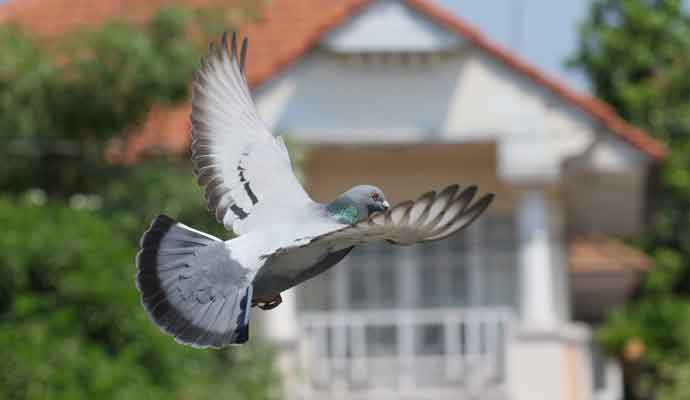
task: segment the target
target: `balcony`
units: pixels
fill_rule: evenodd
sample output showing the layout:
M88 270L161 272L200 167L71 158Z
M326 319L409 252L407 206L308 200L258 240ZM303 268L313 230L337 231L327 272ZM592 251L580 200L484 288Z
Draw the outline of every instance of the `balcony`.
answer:
M514 316L510 308L493 307L489 308L451 308L305 312L301 314L301 340L299 346L300 366L302 374L302 398L344 397L349 399L376 398L456 398L463 393L489 399L505 398L502 394L505 377L505 351L507 332Z

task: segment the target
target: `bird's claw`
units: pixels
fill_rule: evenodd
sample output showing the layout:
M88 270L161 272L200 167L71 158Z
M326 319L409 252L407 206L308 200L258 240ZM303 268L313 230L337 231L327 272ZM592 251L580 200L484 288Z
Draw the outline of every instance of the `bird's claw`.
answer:
M266 301L260 300L254 301L252 305L252 306L256 306L263 310L270 310L275 308L282 303L282 298L279 294L277 296Z

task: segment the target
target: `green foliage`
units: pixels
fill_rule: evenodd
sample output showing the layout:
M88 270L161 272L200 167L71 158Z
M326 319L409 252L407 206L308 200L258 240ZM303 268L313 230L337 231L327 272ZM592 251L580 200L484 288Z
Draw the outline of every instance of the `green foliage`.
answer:
M624 118L648 128L661 138L670 139L686 131L690 107L687 101L690 85L685 72L689 68L690 55L680 50L690 48L690 27L687 14L680 0L599 0L592 4L589 17L582 27L579 53L575 61L591 79L596 94L614 105Z
M135 244L113 228L109 220L87 210L78 210L55 203L44 205L0 199L0 225L5 229L0 239L0 327L0 399L54 399L93 398L133 399L142 398L208 398L263 399L271 397L276 377L271 368L271 352L255 343L249 347L202 351L181 346L163 334L146 318L133 283Z
M104 213L111 216L123 230L138 238L149 223L157 214L164 213L205 232L227 239L230 235L206 208L202 192L192 172L191 162L165 159L157 159L140 164L128 171L129 173L114 179L99 193L103 200L102 205Z
M3 110L0 127L5 145L0 150L0 155L11 167L0 172L0 185L16 192L37 186L52 194L63 195L78 191L90 191L99 186L107 166L101 163L105 147L111 139L141 121L153 104L175 103L187 99L189 82L198 59L198 46L186 37L187 13L181 9L166 9L141 29L121 22L111 22L95 30L83 30L52 46L49 51L30 35L13 26L0 27L0 45L4 52L0 65L0 102Z
M0 186L9 188L11 183L22 185L21 179L37 179L39 174L30 173L32 165L36 164L42 151L43 144L33 140L36 132L51 133L53 117L50 109L55 100L57 73L54 67L43 55L32 40L13 27L0 27L0 47L4 55L0 59L0 136L4 144L0 150L0 156L7 161L0 171ZM14 156L22 153L21 157Z
M636 382L633 393L640 398L657 395L667 399L690 398L686 385L690 362L690 77L690 14L680 0L598 0L592 3L589 16L581 28L579 52L571 62L585 72L591 80L595 94L614 105L627 120L646 129L670 145L671 155L661 168L658 185L654 193L654 210L649 233L640 239L640 246L654 257L655 266L649 274L639 297L633 304L613 314L598 334L602 342L611 353L623 354L627 343L633 339L642 341L645 350L639 367L635 367Z
M161 159L130 167L103 162L103 156L111 141L136 126L154 104L173 104L187 99L190 79L198 60L198 45L213 28L205 26L201 35L192 26L213 13L215 28L221 23L223 13L196 12L172 7L161 11L150 23L137 27L118 20L45 43L14 26L0 26L0 156L4 161L0 173L0 226L4 227L0 240L0 399L261 399L274 398L277 379L272 350L253 336L250 345L221 351L193 349L177 344L149 321L139 300L134 281L134 258L140 236L155 215L164 212L188 224L221 237L229 236L206 210L188 161Z

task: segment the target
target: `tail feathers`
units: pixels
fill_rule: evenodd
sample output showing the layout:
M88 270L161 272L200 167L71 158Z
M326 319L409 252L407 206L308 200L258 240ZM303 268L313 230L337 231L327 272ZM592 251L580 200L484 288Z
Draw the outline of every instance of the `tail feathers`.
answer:
M240 344L248 341L248 326L252 289L247 270L234 260L223 242L219 239L186 226L165 215L159 215L144 234L141 241L141 249L137 256L137 287L140 291L142 303L152 320L164 332L174 337L179 342L196 347L212 347L219 348L234 344Z

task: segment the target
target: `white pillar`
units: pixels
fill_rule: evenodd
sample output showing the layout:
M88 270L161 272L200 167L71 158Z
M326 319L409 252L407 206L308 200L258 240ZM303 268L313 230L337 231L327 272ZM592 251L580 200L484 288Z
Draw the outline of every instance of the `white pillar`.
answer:
M561 399L592 400L591 365L589 358L589 328L569 322L559 307L559 296L567 296L558 280L566 266L555 257L556 248L552 246L550 208L543 189L533 187L521 190L517 213L519 240L519 257L521 312L521 321L512 327L508 342L506 358L508 391L513 400L546 400Z
M555 276L549 233L548 206L542 190L532 189L521 193L518 210L519 252L521 295L521 316L525 324L545 327L555 325L558 321L555 293Z

